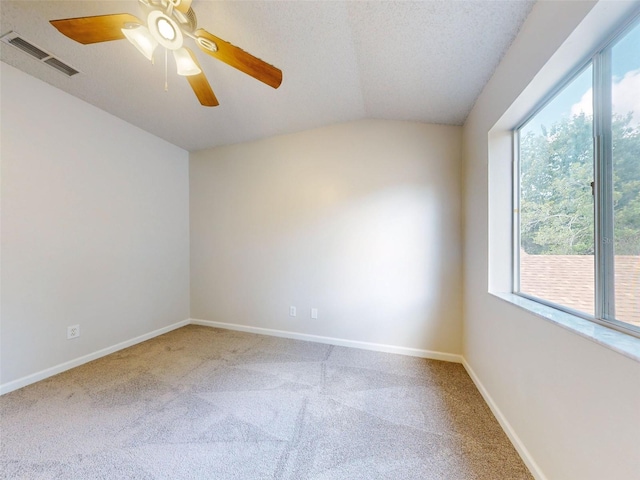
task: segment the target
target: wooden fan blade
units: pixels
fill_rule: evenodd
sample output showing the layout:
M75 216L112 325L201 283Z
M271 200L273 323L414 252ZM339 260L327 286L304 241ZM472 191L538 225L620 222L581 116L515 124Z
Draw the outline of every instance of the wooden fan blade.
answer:
M90 44L115 40L124 39L125 37L121 30L126 23L133 23L142 24L141 20L132 15L124 13L125 14L116 14L53 20L49 22L63 34L72 39L82 44Z
M192 0L181 0L180 2L175 8L181 12L185 14L188 12L191 6Z
M202 105L207 106L214 107L219 105L219 103L198 61L194 54L191 50L187 49L192 59L200 69L202 73L195 75L191 75L186 77L195 94Z
M282 71L224 40L217 37L203 29L200 29L195 32L196 39L201 38L209 42L213 42L217 47L217 51L210 50L204 44L197 40L197 42L202 51L270 86L277 89L280 85L282 81Z

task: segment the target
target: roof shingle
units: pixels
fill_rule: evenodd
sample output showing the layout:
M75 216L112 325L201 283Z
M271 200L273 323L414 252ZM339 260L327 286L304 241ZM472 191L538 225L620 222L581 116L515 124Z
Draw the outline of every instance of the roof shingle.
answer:
M521 250L520 263L520 291L544 299L594 315L595 279L594 255L529 255ZM617 319L640 327L640 256L630 256L616 255L615 260L615 306Z

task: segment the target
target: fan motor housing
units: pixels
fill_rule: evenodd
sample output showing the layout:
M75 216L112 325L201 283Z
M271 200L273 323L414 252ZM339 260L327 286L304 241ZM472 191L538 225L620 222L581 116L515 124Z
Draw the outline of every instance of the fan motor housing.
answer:
M197 26L197 18L193 8L190 7L188 11L184 13L172 7L170 17L179 25L181 29L187 32L194 32ZM138 0L147 13L154 10L161 11L165 13L169 12L169 6L171 5L175 7L176 3L174 1L160 0Z

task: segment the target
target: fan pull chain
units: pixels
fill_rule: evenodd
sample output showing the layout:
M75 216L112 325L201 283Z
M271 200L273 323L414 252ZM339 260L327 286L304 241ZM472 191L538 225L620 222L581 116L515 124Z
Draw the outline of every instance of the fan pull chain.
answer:
M168 77L167 70L168 56L167 49L165 49L165 86L164 88L165 92L168 92Z

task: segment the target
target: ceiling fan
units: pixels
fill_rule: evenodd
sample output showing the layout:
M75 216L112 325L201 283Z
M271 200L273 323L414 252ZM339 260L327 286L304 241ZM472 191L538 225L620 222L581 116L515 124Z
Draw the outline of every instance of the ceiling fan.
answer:
M82 44L90 44L127 38L148 60L153 60L153 54L158 44L172 51L176 62L178 74L186 77L202 106L215 106L219 105L215 95L193 52L184 45L186 37L192 38L201 50L211 56L274 88L278 88L282 81L282 71L203 29L197 29L197 18L191 6L192 0L139 0L146 14L146 21L142 21L133 15L125 13L63 19L49 21L53 26L64 35Z

